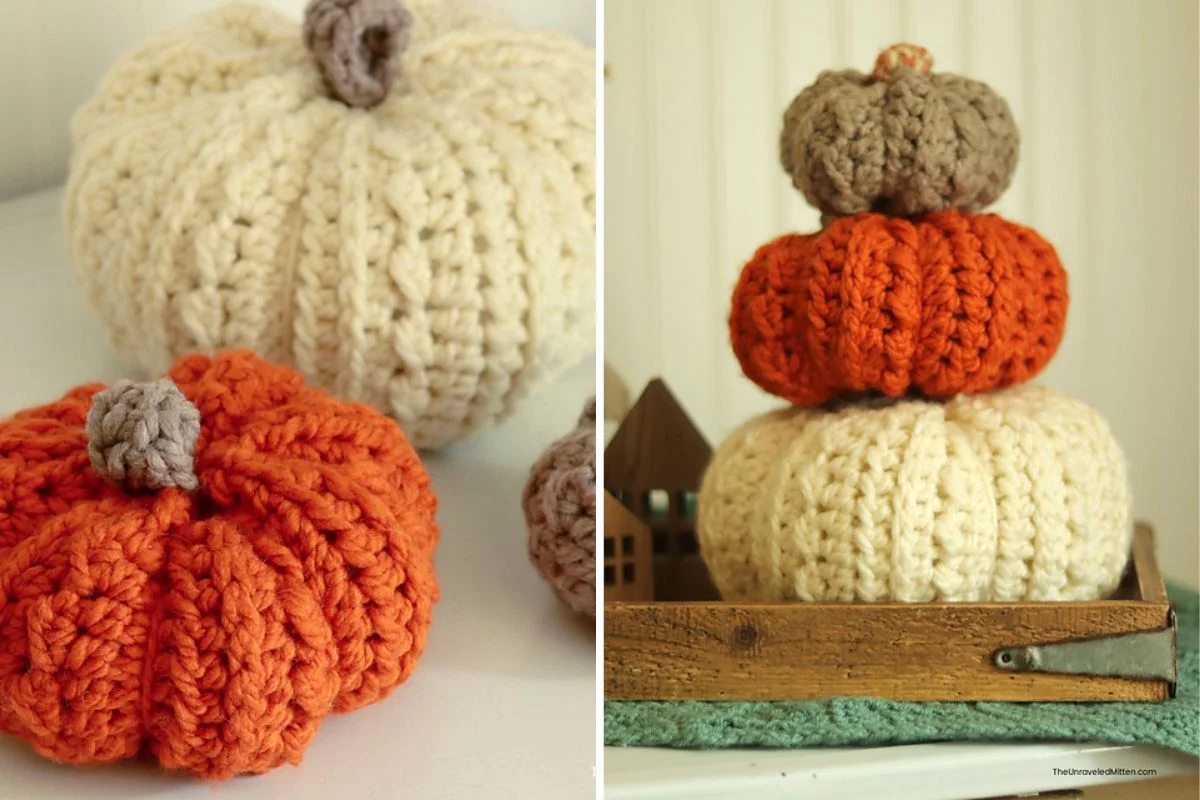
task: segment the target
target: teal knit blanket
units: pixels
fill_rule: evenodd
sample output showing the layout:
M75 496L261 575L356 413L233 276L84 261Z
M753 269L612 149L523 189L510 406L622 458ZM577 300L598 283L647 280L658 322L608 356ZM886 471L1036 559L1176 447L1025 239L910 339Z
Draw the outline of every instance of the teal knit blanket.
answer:
M742 747L795 748L805 747L887 745L947 741L1058 740L1154 745L1200 756L1200 617L1197 591L1168 582L1168 592L1177 613L1178 674L1175 699L1156 703L1097 703L903 702L864 698L840 698L812 701L699 702L605 701L605 745L712 749Z

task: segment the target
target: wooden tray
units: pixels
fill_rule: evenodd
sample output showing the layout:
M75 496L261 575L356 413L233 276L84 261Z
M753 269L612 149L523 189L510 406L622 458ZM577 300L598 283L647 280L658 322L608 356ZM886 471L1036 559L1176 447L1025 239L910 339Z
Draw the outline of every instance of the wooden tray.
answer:
M1137 525L1130 567L1113 599L1091 602L877 604L672 602L608 602L604 606L606 700L792 700L852 696L927 701L1158 701L1174 696L1174 619L1154 552L1152 531L1146 524ZM1091 640L1087 671L1116 671L1121 674L1076 674L1015 670L1000 663L1023 647ZM1129 666L1111 667L1123 657L1138 657L1147 649L1142 642L1164 652L1156 677L1131 677ZM1096 658L1096 639L1119 642L1114 659ZM1139 639L1109 639L1136 632L1156 633ZM1169 645L1170 675L1161 672Z

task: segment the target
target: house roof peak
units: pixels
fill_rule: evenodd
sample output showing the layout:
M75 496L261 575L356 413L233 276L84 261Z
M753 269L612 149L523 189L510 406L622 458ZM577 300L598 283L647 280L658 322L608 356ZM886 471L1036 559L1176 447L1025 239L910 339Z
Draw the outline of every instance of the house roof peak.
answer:
M610 490L641 491L660 489L672 492L697 490L712 452L711 447L664 381L656 377L650 381L623 421L605 451L604 486Z

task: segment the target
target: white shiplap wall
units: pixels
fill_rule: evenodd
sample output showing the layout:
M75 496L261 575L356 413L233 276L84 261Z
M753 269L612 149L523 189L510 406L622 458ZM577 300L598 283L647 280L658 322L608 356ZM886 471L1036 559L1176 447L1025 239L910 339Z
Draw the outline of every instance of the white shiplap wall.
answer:
M0 201L63 182L70 150L69 121L75 110L89 97L114 60L153 33L182 23L195 14L220 5L224 0L23 0L0 0L0 120ZM508 12L518 25L560 29L592 46L596 40L596 0L480 0ZM300 19L307 0L258 0Z
M1036 228L1054 244L1070 274L1072 299L1065 342L1042 380L1086 401L1107 415L1131 462L1137 513L1158 525L1168 573L1196 581L1200 509L1197 499L1200 395L1198 205L1198 19L1194 0L609 0L605 4L605 59L611 71L605 97L605 354L635 392L653 375L664 376L711 440L717 442L745 418L779 404L742 377L727 343L725 323L730 291L742 264L758 245L783 232L814 230L818 221L777 165L777 135L784 106L823 69L853 66L868 71L880 47L910 40L930 48L939 70L962 72L991 84L1011 105L1024 139L1015 182L993 210Z

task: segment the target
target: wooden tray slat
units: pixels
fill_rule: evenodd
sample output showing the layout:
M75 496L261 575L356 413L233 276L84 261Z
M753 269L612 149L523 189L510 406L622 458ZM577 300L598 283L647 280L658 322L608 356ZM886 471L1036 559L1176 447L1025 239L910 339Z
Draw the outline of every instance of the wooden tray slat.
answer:
M1169 602L1162 573L1155 556L1152 530L1146 524L1139 524L1135 530L1132 552L1131 571L1136 578L1140 599L1147 602L1168 604Z
M605 607L605 695L607 699L656 700L721 700L812 699L835 696L870 696L901 700L1044 701L1164 700L1170 696L1171 685L1164 681L999 670L990 659L998 648L1167 628L1171 610L1154 556L1152 534L1146 525L1137 527L1131 563L1137 595L1133 599L1090 602L887 604L848 604L608 603Z

